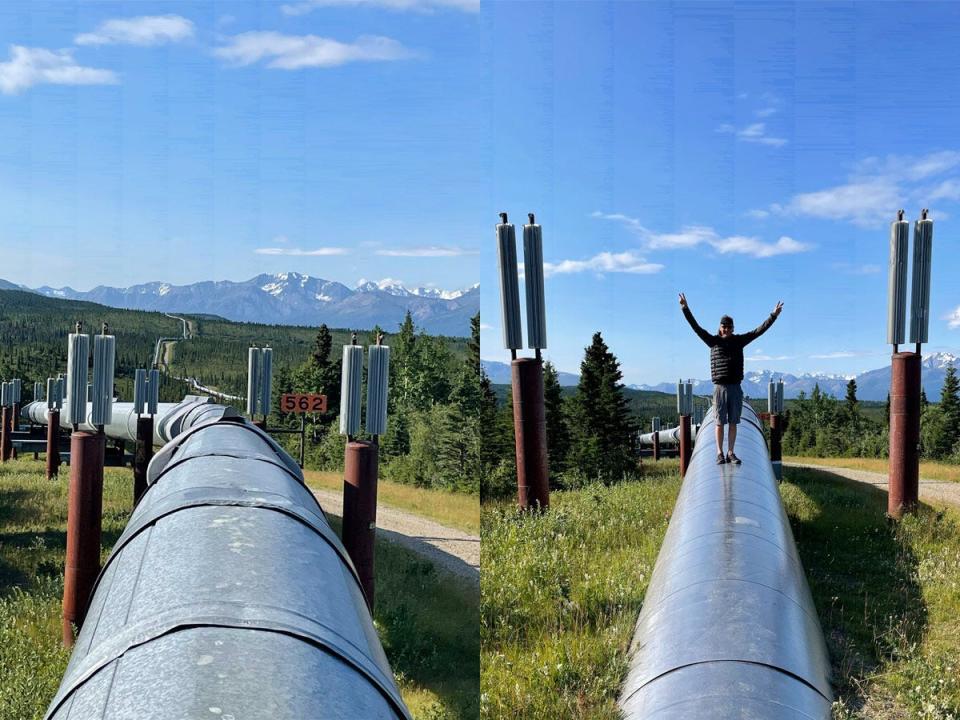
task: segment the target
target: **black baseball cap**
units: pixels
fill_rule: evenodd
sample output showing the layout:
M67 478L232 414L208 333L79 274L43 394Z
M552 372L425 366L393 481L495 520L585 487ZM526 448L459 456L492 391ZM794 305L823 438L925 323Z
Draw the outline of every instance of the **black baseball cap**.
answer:
M733 318L728 315L723 315L720 320L720 326L728 326L733 327L734 325Z

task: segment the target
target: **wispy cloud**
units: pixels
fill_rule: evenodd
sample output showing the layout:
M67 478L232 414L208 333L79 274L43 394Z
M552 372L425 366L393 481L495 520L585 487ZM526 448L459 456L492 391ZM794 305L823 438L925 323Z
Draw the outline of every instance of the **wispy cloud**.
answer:
M308 249L281 247L267 247L254 249L256 254L274 256L333 256L349 254L349 249L341 247L324 247L312 249Z
M764 209L751 212L840 220L864 227L876 227L890 222L898 209L911 206L924 207L935 201L960 202L960 151L939 151L920 156L905 156L869 157L856 164L845 183L820 190L795 194L785 203L775 203Z
M954 329L960 328L960 306L957 307L944 318L947 319L949 328Z
M862 354L850 351L837 351L831 353L810 355L810 359L833 359L855 357Z
M125 44L143 46L153 46L182 41L193 36L195 27L190 20L181 16L172 14L159 16L143 16L107 20L99 25L93 32L80 34L73 39L77 45L92 45Z
M10 61L0 63L0 92L7 94L14 94L38 84L77 85L93 85L114 84L118 83L118 76L110 70L82 66L77 63L69 49L53 50L10 45Z
M451 246L424 246L420 247L393 249L384 249L375 251L375 255L395 257L454 257L479 254L479 250L471 248L466 248Z
M766 107L755 111L755 114L757 117L764 118L771 116L777 112L777 108L773 107Z
M341 42L333 39L311 35L295 36L269 31L253 31L236 35L228 39L227 43L215 49L213 54L233 66L247 66L263 60L268 68L290 70L317 67L334 67L353 62L383 62L410 59L417 55L394 39L381 36L362 36L351 42Z
M727 123L722 124L716 128L716 132L726 134L732 134L739 140L752 143L777 147L781 147L789 142L784 138L767 135L766 124L762 122L758 122L739 128Z
M602 252L584 260L564 260L555 263L549 262L544 262L544 275L549 276L561 274L570 274L590 271L601 273L609 272L614 273L651 274L658 272L664 268L663 264L651 263L631 251L618 253Z
M489 325L490 324L481 323L479 327L481 331L489 331L494 329L493 326Z
M877 264L858 264L842 262L836 262L831 264L831 268L835 271L850 275L868 275L880 273L883 268Z
M761 353L744 358L748 362L756 362L779 361L789 360L794 359L795 356L789 355L785 355L773 356Z
M424 13L431 13L439 9L452 9L467 12L480 12L480 0L305 0L300 2L281 5L281 9L284 14L295 16L307 14L317 9L327 7L376 7L396 11L408 11Z
M813 246L783 235L775 242L766 242L756 237L748 236L721 236L713 228L706 226L688 226L675 233L656 233L643 226L638 219L619 213L608 214L597 211L591 215L596 218L618 222L637 236L648 250L691 248L706 244L712 247L721 254L743 254L758 258L764 258L787 254L793 254L810 250Z

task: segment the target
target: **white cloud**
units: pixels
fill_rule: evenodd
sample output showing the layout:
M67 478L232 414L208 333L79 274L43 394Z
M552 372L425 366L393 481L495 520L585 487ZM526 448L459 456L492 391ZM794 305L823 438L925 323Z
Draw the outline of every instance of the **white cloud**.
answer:
M544 262L544 274L548 277L552 275L577 273L586 271L643 274L649 274L658 272L664 268L663 264L649 263L631 251L618 253L602 252L586 260L564 260L557 263Z
M762 118L769 117L777 112L777 108L773 107L766 107L755 111L755 115Z
M767 218L770 214L770 212L766 210L756 209L746 211L745 215L754 219L763 219Z
M941 177L947 173L960 171L960 151L939 151L920 156L905 156L869 157L857 163L845 183L824 189L796 194L783 204L772 204L765 210L750 211L790 216L811 217L846 221L862 227L872 228L884 225L892 221L897 210L906 207L927 207L929 203L937 201L960 202L960 176ZM945 214L937 212L936 217L941 220Z
M479 250L469 248L465 248L450 246L425 246L411 248L376 250L375 255L395 257L454 257L479 254Z
M479 327L481 331L489 331L494 329L493 326L489 325L490 324L481 323Z
M883 268L877 264L864 264L860 265L851 263L840 262L836 262L831 264L832 269L845 274L854 275L867 275L880 273Z
M739 129L728 123L724 123L717 127L716 132L735 135L737 139L746 142L767 145L777 147L781 147L789 142L784 138L771 136L767 134L765 123L759 122L751 124Z
M850 351L837 351L832 353L822 354L816 354L808 356L812 359L833 359L854 357L862 353L857 353Z
M115 73L109 70L80 66L74 59L70 50L52 50L10 45L10 61L0 63L0 92L7 94L15 94L36 84L84 85L116 84L118 79Z
M153 46L182 41L193 36L195 27L190 20L178 15L144 16L108 20L100 24L93 32L77 35L73 41L78 45L128 44L142 46Z
M417 55L397 41L384 36L361 36L351 44L313 35L295 36L269 31L252 31L230 37L227 43L215 49L214 54L232 66L247 66L262 60L266 61L266 67L274 69L294 70L310 67L333 67L355 62L394 61L412 58Z
M639 237L645 248L650 250L688 248L696 247L703 244L709 245L722 254L744 254L759 258L803 252L812 249L812 245L783 236L773 243L763 241L756 237L744 236L721 237L713 228L706 226L688 226L675 233L656 233L646 228L637 219L619 213L608 214L597 211L592 213L592 217L618 222Z
M253 251L257 254L275 256L328 256L345 255L349 253L348 248L336 247L325 247L307 250L298 248L274 247L269 247L265 248L258 248ZM283 238L284 242L287 239ZM278 241L275 238L274 242Z
M452 9L467 12L480 12L480 0L305 0L301 2L281 5L281 9L284 14L295 16L309 13L316 9L326 7L377 7L397 11L409 11L425 13L430 13L438 9Z
M795 356L787 355L772 356L761 353L745 358L745 361L750 362L782 361L794 359Z
M960 328L960 305L945 317L948 321L948 327L952 329Z

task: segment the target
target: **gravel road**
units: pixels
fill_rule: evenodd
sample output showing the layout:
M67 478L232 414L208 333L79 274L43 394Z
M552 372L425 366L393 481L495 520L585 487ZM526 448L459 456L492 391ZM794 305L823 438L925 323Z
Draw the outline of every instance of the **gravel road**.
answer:
M944 503L960 507L960 483L932 480L920 478L919 497L923 500L929 502ZM783 462L783 466L807 468L826 471L859 482L870 484L884 491L888 489L888 478L886 474L846 468L803 463Z
M479 586L480 554L480 538L398 509L380 505L377 509L377 536L407 548L427 558L440 567ZM342 517L342 494L335 491L325 490L313 490L315 495L326 513Z

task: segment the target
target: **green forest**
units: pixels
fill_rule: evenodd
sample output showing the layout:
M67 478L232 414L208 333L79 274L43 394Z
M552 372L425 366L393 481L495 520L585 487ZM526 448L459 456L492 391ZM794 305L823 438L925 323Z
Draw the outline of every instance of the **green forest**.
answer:
M549 361L544 364L544 393L550 481L552 488L577 488L590 481L615 482L634 475L638 469L637 433L651 431L650 420L660 416L663 429L678 423L676 396L664 392L630 390L623 385L619 362L598 331L584 352L578 387L560 387L556 370ZM808 397L805 393L785 402L783 446L784 454L823 457L887 457L889 442L889 400L885 403L858 401L856 380L850 380L842 400L823 393L817 385ZM481 425L486 429L480 462L481 471L480 490L482 499L507 497L516 492L516 479L511 386L493 385L483 373L481 379ZM960 382L953 366L948 368L939 401L929 401L924 393L921 397L921 458L960 463ZM759 413L766 412L767 399L749 399L749 403ZM695 402L705 409L710 403L710 398L696 397Z
M394 481L467 492L478 492L479 432L479 315L475 317L462 338L430 336L415 327L408 313L404 323L393 332L384 332L383 343L391 346L388 431L381 441L381 476ZM160 401L175 403L191 392L187 382L175 378L193 378L204 385L235 396L246 396L248 348L252 345L273 347L273 408L279 408L279 396L286 391L321 393L328 395L328 413L307 417L306 468L334 471L342 467L344 439L339 433L338 417L342 346L349 343L354 330L299 327L232 322L214 316L182 314L190 322L189 339L172 343L161 378ZM116 309L86 302L57 299L20 291L0 291L0 377L22 379L24 402L32 399L33 383L66 371L67 336L80 321L85 332L98 333L105 322L117 339L115 393L121 400L132 400L134 370L151 366L158 337L182 338L182 323L161 313ZM269 418L268 427L299 428L299 418L273 412ZM358 344L372 344L381 328L356 331ZM279 435L280 440L295 457L299 451L299 436Z

